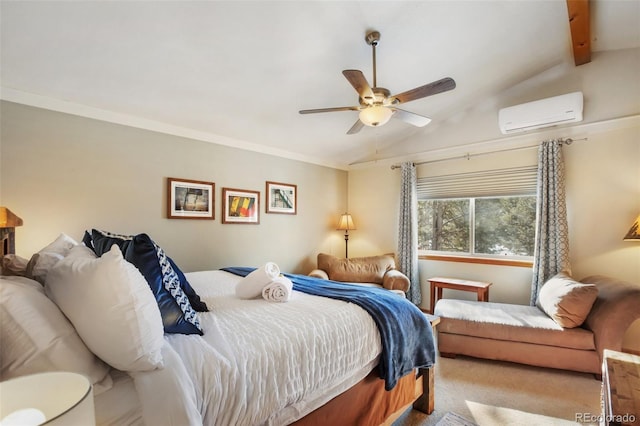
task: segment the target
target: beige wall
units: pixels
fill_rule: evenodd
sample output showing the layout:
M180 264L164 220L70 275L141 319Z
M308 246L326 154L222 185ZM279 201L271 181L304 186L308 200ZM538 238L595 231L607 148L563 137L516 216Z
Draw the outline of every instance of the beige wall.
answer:
M334 230L338 215L347 209L353 214L357 227L351 234L349 242L350 257L396 251L397 233L399 170L391 170L388 164L358 169L346 172L296 161L10 103L1 102L0 171L0 205L7 206L24 219L25 226L18 228L18 254L27 257L64 232L79 240L84 230L93 227L124 233L148 232L187 271L217 268L230 265L258 265L266 261L275 261L286 271L305 273L314 267L317 252L326 252L341 256L344 252L343 233ZM640 283L640 243L623 242L622 237L640 210L640 127L635 126L582 132L589 138L564 148L567 173L567 194L573 273L578 279L597 272ZM223 225L220 221L221 187L259 190L263 198L266 179L298 184L298 216L260 213L260 225ZM420 261L423 306L428 306L428 276L445 275L492 281L491 301L527 304L531 274L530 269L433 261ZM215 221L166 220L166 176L216 182ZM522 150L511 153L436 163L420 167L420 173L438 173L482 167L489 163L514 165L535 161L535 150ZM625 345L640 351L640 322L628 334ZM458 293L456 297L471 298L469 293Z
M85 230L93 227L120 233L149 233L185 271L212 269L227 266L258 266L267 261L275 261L284 271L306 273L314 267L318 251L341 253L345 243L335 226L338 216L346 207L346 172L286 159L45 110L2 101L1 110L0 205L6 206L24 219L24 226L17 229L17 253L27 258L63 232L79 240ZM215 221L166 219L166 177L174 177L215 182ZM261 192L260 225L221 224L221 187L256 190ZM298 215L264 214L265 184L266 180L290 183L298 185Z
M570 225L570 243L572 267L573 273L579 277L604 273L640 283L640 242L626 242L622 240L640 212L640 126L590 135L588 141L577 143L566 149L567 197L568 220Z
M359 228L353 232L350 241L350 254L354 256L372 255L387 252L395 252L397 245L398 210L400 179L400 169L393 170L387 165L349 171L349 205ZM531 280L531 270L527 268L420 260L419 265L423 298L422 307L429 307L429 291L427 278L437 276L450 276L459 278L492 281L491 300L496 301L527 304L529 299L529 284ZM500 164L518 165L535 164L537 160L536 150L525 150L512 153L475 157L468 159L446 161L418 166L419 176L436 175L474 170L489 166L492 162L500 167ZM467 293L455 292L458 298L467 299L473 296ZM454 291L445 290L445 297L449 294Z
M575 142L563 149L565 159L567 202L571 251L570 256L574 277L581 278L594 274L609 275L640 284L640 243L621 241L624 235L640 211L640 128L637 124L631 127L624 125L608 130L588 131L593 127L585 127L584 133L588 140ZM392 170L388 164L349 171L349 206L360 227L352 235L353 256L371 254L396 250L398 189L400 185L400 171ZM422 306L428 307L429 299L427 278L434 276L445 276L492 281L491 301L525 304L529 301L531 271L527 268L484 265L422 260L419 266L423 297ZM536 149L441 162L419 166L419 175L451 173L470 170L486 166L503 167L536 162ZM626 339L625 346L640 351L640 323L635 323ZM472 293L455 292L455 297L463 299L474 298ZM444 297L452 297L454 293L445 291Z

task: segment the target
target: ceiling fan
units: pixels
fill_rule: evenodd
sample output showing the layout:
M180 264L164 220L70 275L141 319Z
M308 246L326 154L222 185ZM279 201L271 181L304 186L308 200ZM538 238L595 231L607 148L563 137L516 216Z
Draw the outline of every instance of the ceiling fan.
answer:
M343 74L359 95L359 105L340 107L300 110L299 114L308 114L339 111L359 111L359 118L353 126L348 130L346 134L354 134L360 131L364 125L374 127L381 126L388 122L392 116L415 126L420 127L426 126L432 119L396 107L401 104L454 89L457 83L451 78L444 78L422 86L394 95L387 89L382 87L377 87L376 68L376 47L380 39L380 33L376 31L367 33L365 40L368 45L372 46L373 58L373 87L371 87L360 70L342 70Z

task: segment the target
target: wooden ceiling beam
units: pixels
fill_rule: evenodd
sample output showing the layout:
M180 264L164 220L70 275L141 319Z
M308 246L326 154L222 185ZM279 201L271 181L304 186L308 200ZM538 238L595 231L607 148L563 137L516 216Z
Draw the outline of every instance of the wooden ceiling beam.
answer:
M566 0L567 5L573 52L575 65L577 66L591 62L591 46L590 23L590 15L589 0Z

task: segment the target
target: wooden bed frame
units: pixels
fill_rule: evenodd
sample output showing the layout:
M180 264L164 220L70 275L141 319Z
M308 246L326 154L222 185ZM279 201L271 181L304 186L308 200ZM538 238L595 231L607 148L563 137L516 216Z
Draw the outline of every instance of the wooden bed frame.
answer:
M356 425L390 425L410 407L427 414L431 414L434 409L434 372L432 367L418 370L402 377L391 391L384 391L384 381L378 377L377 367L364 379L349 389L294 423L297 426L323 426L327 424ZM22 226L22 220L6 208L0 207L0 251L2 255L15 253L15 226Z
M3 257L6 254L11 254L15 253L15 228L0 228L0 240L1 244L0 249L0 253Z
M407 410L413 405L413 408L426 414L431 414L434 408L433 379L433 367L428 369L420 369L415 373L411 373L404 376L391 391L384 391L384 380L379 378L376 369L360 382L322 406L292 424L292 426L323 426L329 424L352 425L380 425L389 426Z
M15 227L22 226L23 222L22 219L13 213L8 209L4 207L0 207L0 240L1 244L0 249L0 253L3 257L6 254L15 254Z
M298 426L320 426L328 424L360 425L364 424L389 426L405 412L409 407L426 414L430 414L434 411L435 403L434 387L435 383L435 376L434 367L417 369L414 373L407 374L399 380L397 385L390 391L384 391L384 380L378 378L377 366L367 377L346 391L301 419L291 424ZM439 317L430 316L430 321L435 338L436 327L440 321Z

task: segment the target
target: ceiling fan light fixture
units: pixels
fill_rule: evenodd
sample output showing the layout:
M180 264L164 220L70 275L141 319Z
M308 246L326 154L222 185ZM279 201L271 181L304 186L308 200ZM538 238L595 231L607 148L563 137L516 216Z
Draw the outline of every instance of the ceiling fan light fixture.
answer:
M376 127L381 126L387 123L390 119L394 112L390 109L380 105L374 105L364 109L360 111L359 116L360 121L364 124L371 127Z
M377 86L376 57L376 50L380 37L380 33L376 31L367 32L365 42L372 47L373 65L373 86L369 84L361 70L347 69L342 71L343 75L358 94L359 105L355 106L337 107L301 110L299 114L308 114L341 111L359 111L359 118L346 133L352 135L357 133L366 126L373 127L378 127L387 123L392 116L400 120L417 127L423 127L430 123L430 118L398 108L398 105L451 90L456 87L455 81L448 77L409 90L392 96L388 89Z

